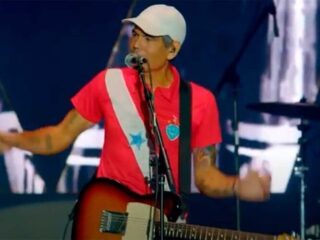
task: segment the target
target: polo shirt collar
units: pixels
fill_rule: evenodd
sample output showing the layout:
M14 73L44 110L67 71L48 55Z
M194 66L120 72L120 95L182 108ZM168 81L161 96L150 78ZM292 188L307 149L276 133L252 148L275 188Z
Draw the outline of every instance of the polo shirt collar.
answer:
M179 87L180 77L178 72L176 68L172 65L170 65L170 69L172 72L173 76L173 80L170 86L168 87L157 87L155 91L155 95L161 94L163 97L170 101L179 91L178 92Z
M170 86L168 87L157 87L154 94L156 95L160 94L161 95L165 98L170 101L177 93L178 95L179 89L180 77L179 73L175 67L171 64L169 65L170 69L172 72L173 76L173 80ZM138 80L136 81L130 81L130 83L134 83L135 87L132 88L132 93L136 92L138 88L143 86L142 85L139 78L138 73L136 70L130 68L126 69L132 73L129 75L136 79Z

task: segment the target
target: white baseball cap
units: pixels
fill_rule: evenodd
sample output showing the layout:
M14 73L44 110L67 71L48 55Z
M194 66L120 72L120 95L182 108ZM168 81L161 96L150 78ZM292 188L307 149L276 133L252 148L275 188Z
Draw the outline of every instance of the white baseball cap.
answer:
M131 18L122 19L122 23L132 23L140 28L147 34L153 36L163 36L167 35L171 37L174 41L178 41L182 45L186 35L186 23L184 18L180 12L174 7L162 4L158 4L156 5L152 5L147 8L140 13L137 17Z

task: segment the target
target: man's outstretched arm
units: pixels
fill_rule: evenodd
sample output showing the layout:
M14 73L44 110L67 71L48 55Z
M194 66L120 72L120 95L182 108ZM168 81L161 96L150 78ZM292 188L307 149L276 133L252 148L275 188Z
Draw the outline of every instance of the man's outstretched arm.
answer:
M27 150L33 153L38 154L48 155L57 153L62 151L66 149L75 139L81 132L94 125L91 122L85 119L74 109L71 109L66 115L62 121L56 125L44 127L35 130L29 131L25 131L21 133L14 133L0 132L0 143L2 149L5 150L9 147L15 147Z

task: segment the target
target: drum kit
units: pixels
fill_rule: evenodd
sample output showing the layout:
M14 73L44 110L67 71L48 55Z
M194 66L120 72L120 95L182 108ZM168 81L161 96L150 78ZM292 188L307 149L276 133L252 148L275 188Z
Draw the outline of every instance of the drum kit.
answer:
M320 106L315 104L301 102L295 103L287 103L271 102L268 102L264 103L257 103L249 104L247 108L257 111L282 116L293 118L296 118L306 120L320 120Z
M301 120L298 128L301 132L301 136L298 141L299 147L299 153L298 153L294 170L296 176L300 177L300 239L305 240L305 191L306 187L305 180L305 174L309 167L306 166L304 153L307 141L306 136L306 132L308 129L308 121L320 121L320 106L318 105L301 101L302 102L292 103L269 102L259 103L252 103L247 106L249 109L263 113L268 113L274 115L287 117Z

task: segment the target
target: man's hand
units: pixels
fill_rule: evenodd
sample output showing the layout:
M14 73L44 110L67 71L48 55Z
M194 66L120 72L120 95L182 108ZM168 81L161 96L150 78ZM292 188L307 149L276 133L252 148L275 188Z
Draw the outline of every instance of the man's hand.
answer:
M252 167L253 166L247 166L247 170L246 168L244 175L240 173L240 177L238 179L235 184L235 193L241 200L250 201L263 201L269 199L270 195L271 181L271 176L269 172L267 171L262 171Z

